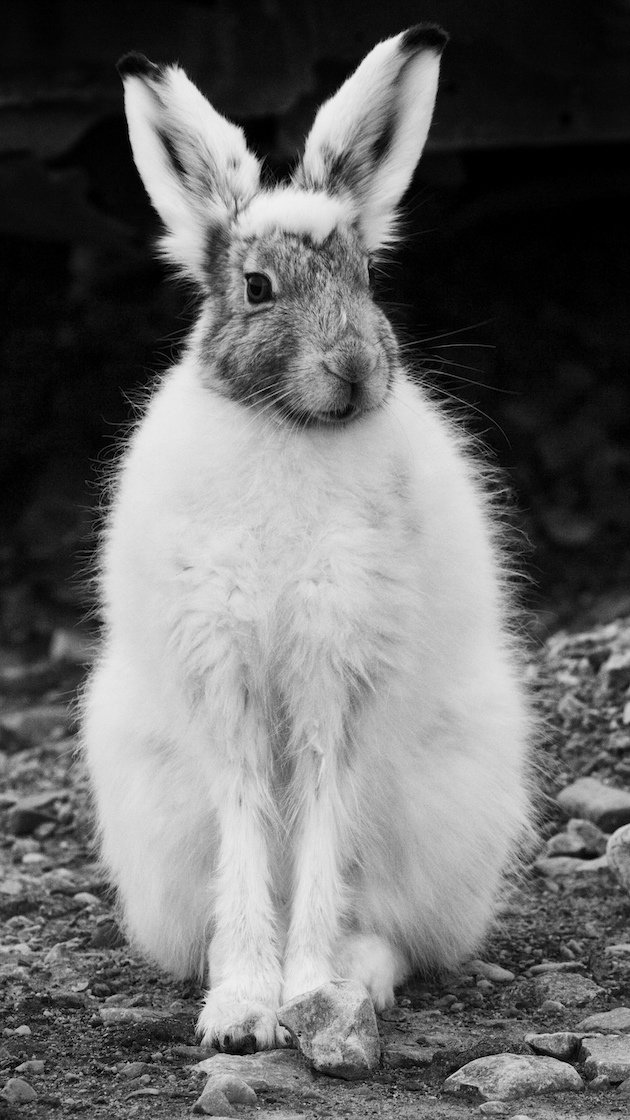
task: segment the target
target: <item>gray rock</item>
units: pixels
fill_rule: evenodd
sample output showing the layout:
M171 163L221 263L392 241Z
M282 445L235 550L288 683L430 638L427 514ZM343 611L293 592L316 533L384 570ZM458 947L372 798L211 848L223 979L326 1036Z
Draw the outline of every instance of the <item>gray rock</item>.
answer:
M629 961L630 959L630 943L619 943L606 946L604 952L605 956L614 957L618 962Z
M233 1116L238 1114L232 1106L236 1104L254 1105L258 1102L256 1093L241 1076L223 1073L209 1076L200 1097L195 1101L192 1112L215 1116Z
M561 856L557 855L552 857L540 857L535 860L533 866L539 873L551 878L560 878L571 875L590 875L607 871L608 864L606 855L591 859L584 859L568 856Z
M515 980L515 974L495 963L475 959L466 963L465 967L467 972L471 973L474 976L478 976L496 983L509 983Z
M584 1063L584 1070L587 1078L603 1077L610 1083L618 1083L630 1077L630 1037L626 1035L603 1035L587 1036L582 1039L582 1045L580 1056Z
M131 1080L136 1078L148 1072L151 1068L146 1062L138 1061L123 1062L119 1069L120 1075L126 1079Z
M98 1018L109 1027L122 1026L132 1034L140 1036L147 1042L150 1037L154 1042L175 1043L184 1042L190 1038L194 1032L194 1024L188 1013L183 1014L178 1010L160 1010L149 1007L128 1007L117 1005L109 1005L98 1009Z
M37 1094L30 1084L22 1078L16 1077L12 1077L6 1083L3 1089L3 1095L10 1104L16 1104L29 1103L37 1100Z
M371 998L364 986L353 981L340 980L331 982L296 998L278 1009L278 1021L290 1030L300 1051L315 1069L328 1075L352 1080L362 1077L378 1065L380 1057L380 1043L376 1018Z
M118 948L126 945L126 939L115 919L111 917L107 916L97 923L90 937L90 946L93 948L102 948L109 949Z
M209 1076L204 1091L210 1087L222 1091L231 1104L239 1104L254 1105L258 1102L256 1093L242 1077L236 1075L222 1074Z
M402 1007L395 1006L387 1008L380 1012L378 1018L384 1022L391 1023L404 1023L407 1019L407 1012Z
M98 1013L102 1021L107 1025L127 1023L134 1023L145 1024L158 1021L163 1021L169 1018L169 1013L152 1008L138 1007L109 1006L100 1008Z
M540 1003L544 1001L552 1001L561 1003L565 1007L582 1007L598 998L602 998L608 993L589 978L582 975L568 972L561 973L549 973L536 977L534 981L534 988L537 999Z
M507 1053L480 1058L468 1063L446 1079L443 1089L449 1092L465 1092L476 1091L483 1100L512 1100L526 1096L552 1093L570 1090L575 1091L583 1089L584 1085L579 1075L573 1067L554 1058L511 1054Z
M311 1088L314 1080L313 1075L294 1050L271 1050L243 1056L218 1053L197 1063L193 1068L197 1071L214 1076L226 1075L239 1077L255 1091L265 1092L286 1089L299 1091Z
M550 1056L562 1060L569 1061L576 1055L580 1045L580 1037L572 1032L554 1032L556 1033L526 1034L525 1041L535 1053Z
M127 940L115 918L108 916L96 924L90 936L90 943L91 949L120 949L122 945L127 945Z
M23 1062L15 1068L14 1072L16 1073L39 1074L43 1074L45 1067L45 1061L38 1059L30 1059Z
M600 669L600 676L606 679L606 682L609 688L619 690L626 690L630 685L630 650L622 650L617 652L612 653Z
M429 1047L403 1041L393 1041L385 1044L383 1050L383 1067L392 1069L417 1068L426 1068L431 1064L435 1056L435 1050Z
M43 962L44 967L53 969L61 966L76 967L74 960L77 950L81 950L82 944L81 939L73 938L67 941L55 943L47 952L44 957Z
M600 856L606 852L607 835L591 821L578 818L571 818L567 823L566 830L551 837L548 841L546 847L546 855L550 857L564 855L584 858Z
M180 1043L172 1046L172 1053L176 1056L190 1060L195 1059L199 1061L208 1059L211 1055L209 1048L199 1045L192 1045ZM213 1050L212 1053L216 1053L219 1051Z
M89 892L82 891L75 894L73 897L74 902L80 906L86 908L88 907L101 906L103 901L97 896Z
M619 883L626 891L630 891L630 825L624 825L616 830L608 839L607 848L607 856L610 869Z
M535 976L553 973L557 974L563 972L583 972L584 966L580 961L546 961L538 964L534 965L527 969L527 975Z
M609 833L625 824L630 823L630 793L621 789L607 786L593 777L585 777L579 779L560 792L557 797L557 801L564 810L573 817L582 817L592 821L604 831Z
M579 1023L576 1030L582 1033L602 1033L606 1034L623 1033L630 1032L630 1008L622 1006L609 1011L591 1015Z
M0 726L7 731L17 736L20 740L38 743L67 734L72 724L72 718L68 705L40 704L30 706L22 710L3 714L0 718Z
M238 1115L236 1109L230 1104L225 1095L221 1091L214 1089L204 1089L201 1095L194 1103L191 1110L195 1114L204 1114L212 1116L225 1117L232 1117Z
M55 818L50 815L39 810L24 808L19 804L11 808L7 815L7 828L10 834L17 837L23 837L32 835L39 826L47 822L54 823Z
M607 1077L602 1075L598 1075L591 1080L588 1084L590 1090L608 1089L611 1087L611 1083Z
M308 1118L304 1112L287 1111L283 1110L277 1111L264 1110L262 1111L256 1111L254 1120L312 1120L313 1112Z

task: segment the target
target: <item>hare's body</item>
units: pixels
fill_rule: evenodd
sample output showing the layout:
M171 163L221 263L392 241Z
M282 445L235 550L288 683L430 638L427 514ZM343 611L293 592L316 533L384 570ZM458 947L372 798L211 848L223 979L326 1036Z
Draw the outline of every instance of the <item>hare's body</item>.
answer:
M508 638L489 516L477 472L450 423L404 376L386 320L337 273L355 267L352 245L325 253L335 207L314 219L296 190L282 197L296 205L246 211L217 300L209 303L182 363L167 374L123 458L104 547L102 586L108 637L85 697L85 743L98 809L104 859L118 887L128 928L142 950L176 975L204 972L209 949L210 988L199 1025L206 1038L227 1046L274 1045L278 1003L338 975L362 979L379 1007L392 1000L393 987L416 966L450 965L477 945L493 913L502 872L526 815L523 768L526 721ZM280 319L248 312L233 340L228 333L238 311L239 252L267 270L281 290L274 316L304 314L294 356ZM348 421L345 402L320 403L321 339L336 394L362 371L358 414ZM235 349L246 352L253 332L275 322L285 347L274 352L274 331L268 332L266 353L233 367ZM284 387L281 400L268 388L275 369ZM305 422L305 408L322 416L320 422ZM309 219L317 224L304 243Z

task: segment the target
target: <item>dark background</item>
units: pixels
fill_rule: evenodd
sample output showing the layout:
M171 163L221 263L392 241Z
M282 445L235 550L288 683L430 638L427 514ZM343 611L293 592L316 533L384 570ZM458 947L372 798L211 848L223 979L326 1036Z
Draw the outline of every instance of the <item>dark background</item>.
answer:
M190 294L166 280L149 247L157 228L131 160L114 63L128 49L139 49L157 61L180 61L218 109L243 125L252 147L279 173L286 172L321 100L333 91L375 42L421 20L437 20L451 33L430 143L407 199L406 235L379 291L410 346L410 359L440 394L465 403L469 425L504 469L513 492L537 637L558 625L604 621L630 611L630 358L628 278L630 158L630 4L625 0L560 0L409 3L255 0L235 2L14 2L3 6L4 35L0 44L0 284L3 328L0 379L0 644L6 650L73 651L77 624L90 602L80 575L91 557L98 472L112 458L117 439L133 415L132 400L172 358L194 310Z

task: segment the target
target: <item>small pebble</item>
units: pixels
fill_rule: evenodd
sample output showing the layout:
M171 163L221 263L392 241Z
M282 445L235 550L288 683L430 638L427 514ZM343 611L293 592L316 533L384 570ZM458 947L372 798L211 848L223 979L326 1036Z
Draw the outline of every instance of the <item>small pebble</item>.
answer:
M535 1053L546 1055L562 1060L571 1060L579 1048L580 1040L579 1035L569 1032L558 1032L554 1033L529 1033L525 1035L525 1041Z
M147 1064L140 1061L124 1062L119 1070L120 1075L126 1079L130 1080L145 1074L147 1070Z
M630 825L625 825L617 829L609 838L607 844L607 854L609 866L619 885L627 891L630 891Z
M223 1092L218 1089L206 1086L200 1096L194 1103L191 1111L195 1114L202 1114L220 1117L231 1117L237 1115L236 1109L232 1106Z
M588 1087L595 1090L602 1089L608 1089L612 1086L610 1080L606 1075L597 1075L588 1082Z
M557 801L565 811L575 817L585 818L594 822L605 832L611 832L625 824L630 823L630 793L623 789L609 786L592 777L582 777L573 782L558 794Z
M476 1112L482 1115L504 1117L509 1115L510 1107L506 1102L497 1100L491 1100L485 1102L478 1106Z
M30 1059L23 1062L15 1068L15 1073L41 1074L44 1072L45 1064L43 1060L35 1059Z
M497 983L510 983L514 981L515 977L514 973L495 963L475 959L467 963L466 967L469 972L476 976L480 976L487 980Z
M581 1021L575 1029L583 1033L611 1034L626 1033L630 1032L630 1007L620 1006L609 1011L594 1014Z
M83 891L85 892L79 892L73 896L73 900L83 906L88 907L102 904L101 899L91 893Z

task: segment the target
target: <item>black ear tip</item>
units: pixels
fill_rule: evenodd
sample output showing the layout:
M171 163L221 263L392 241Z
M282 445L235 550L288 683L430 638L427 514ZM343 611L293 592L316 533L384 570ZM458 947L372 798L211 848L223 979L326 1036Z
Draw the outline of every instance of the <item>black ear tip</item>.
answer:
M122 79L128 77L150 77L155 79L160 77L160 69L145 56L139 52L132 51L122 56L117 64L117 69Z
M448 34L438 24L422 23L409 28L403 35L401 46L403 50L408 51L429 50L440 55L449 40Z

